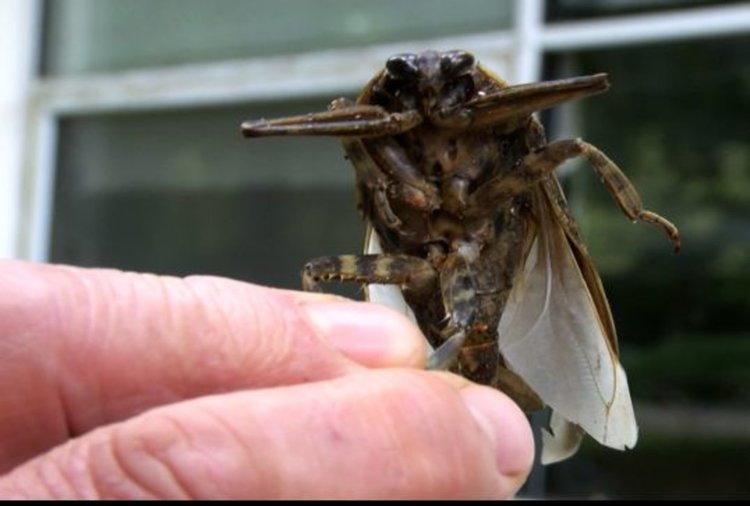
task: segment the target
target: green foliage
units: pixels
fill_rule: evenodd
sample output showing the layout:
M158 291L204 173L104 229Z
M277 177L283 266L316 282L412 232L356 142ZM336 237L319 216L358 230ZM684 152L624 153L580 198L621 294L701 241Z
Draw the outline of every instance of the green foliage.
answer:
M634 398L673 404L683 402L694 404L720 404L744 407L750 405L750 333L730 336L704 335L694 336L673 336L653 346L637 348L631 346L623 349L622 362L628 373L629 382Z
M584 441L580 452L574 459L550 467L548 473L548 493L550 497L559 497L623 499L737 499L750 497L750 483L747 479L747 474L750 449L750 440L744 439L687 437L683 436L656 435L644 432L634 450L626 452L617 452L588 440Z
M586 241L600 270L624 341L648 342L678 332L714 334L750 329L750 301L746 291L750 283L750 145L747 138L747 112L750 108L750 69L744 49L750 42L748 37L589 52L575 56L579 74L607 71L613 86L608 93L579 103L583 136L606 152L618 164L638 188L647 208L666 216L680 228L684 249L674 257L665 238L646 224L632 226L615 207L609 195L590 170L578 170L568 183L572 206L578 213Z

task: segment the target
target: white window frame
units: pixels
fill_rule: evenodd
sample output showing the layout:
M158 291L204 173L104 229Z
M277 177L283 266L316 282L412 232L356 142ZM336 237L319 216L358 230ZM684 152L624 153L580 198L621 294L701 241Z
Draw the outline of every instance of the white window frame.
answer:
M284 56L188 65L94 75L51 78L32 77L41 38L41 0L0 0L0 32L4 35L0 48L0 71L9 84L0 88L0 180L0 257L48 261L56 160L57 126L62 115L104 112L150 110L165 108L191 108L208 105L275 101L297 97L354 95L391 54L408 51L462 48L475 53L486 66L512 82L526 82L540 79L542 57L545 53L730 35L750 33L750 5L736 5L687 9L675 12L625 16L604 19L544 24L544 0L516 0L512 29L464 36L376 45L364 48L329 50Z

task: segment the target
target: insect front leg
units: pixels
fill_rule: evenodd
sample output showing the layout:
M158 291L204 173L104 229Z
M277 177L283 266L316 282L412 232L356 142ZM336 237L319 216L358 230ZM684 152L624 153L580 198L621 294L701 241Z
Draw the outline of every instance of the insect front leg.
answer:
M352 104L344 99L339 99L333 103L329 111L269 120L263 119L241 123L241 131L245 137L278 136L329 136L362 138L395 135L408 131L421 123L423 119L417 111L389 112L379 106Z
M305 265L302 276L303 288L308 291L320 291L319 283L331 281L351 281L369 284L391 284L400 285L403 290L420 294L424 293L428 294L435 290L439 275L428 261L414 256L395 254L375 254L373 255L345 255L320 257L311 261Z
M467 102L443 109L433 121L444 127L455 128L481 127L505 124L509 131L513 130L533 112L549 108L561 103L606 91L610 86L605 73L588 76L536 83L531 83L505 87L492 93L482 95Z

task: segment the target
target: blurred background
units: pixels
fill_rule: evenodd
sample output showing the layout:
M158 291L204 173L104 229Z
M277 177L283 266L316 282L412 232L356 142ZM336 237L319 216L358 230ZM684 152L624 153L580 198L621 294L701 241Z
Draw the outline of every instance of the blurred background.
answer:
M648 207L675 222L683 234L683 251L676 257L660 232L646 224L631 225L586 165L571 162L559 172L611 301L642 436L635 451L622 454L588 442L573 460L536 470L524 493L537 497L620 498L750 498L750 49L750 6L749 2L697 0L315 0L0 0L0 256L181 275L214 274L280 287L298 288L300 267L312 257L361 251L363 227L355 208L352 173L336 139L241 139L238 125L245 119L322 111L333 97L353 97L392 53L427 49L466 49L511 83L603 72L610 73L610 92L541 114L551 139L581 136L604 150L634 182Z

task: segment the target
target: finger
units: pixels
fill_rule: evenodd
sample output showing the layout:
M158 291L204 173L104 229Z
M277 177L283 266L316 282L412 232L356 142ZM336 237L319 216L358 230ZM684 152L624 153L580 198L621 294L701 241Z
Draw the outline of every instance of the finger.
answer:
M424 359L422 339L417 328L395 312L370 304L349 302L336 297L275 290L220 278L194 277L183 279L141 274L0 261L0 463L0 472L68 438L97 426L128 417L154 406L206 394L236 389L298 383L333 377L357 368L355 361L371 366L419 366Z
M509 398L488 387L470 386L463 389L443 380L439 374L413 370L371 370L317 383L220 395L160 408L118 425L101 428L24 465L0 481L0 495L7 497L61 498L391 498L504 498L514 493L526 479L533 456L533 442L526 418Z

